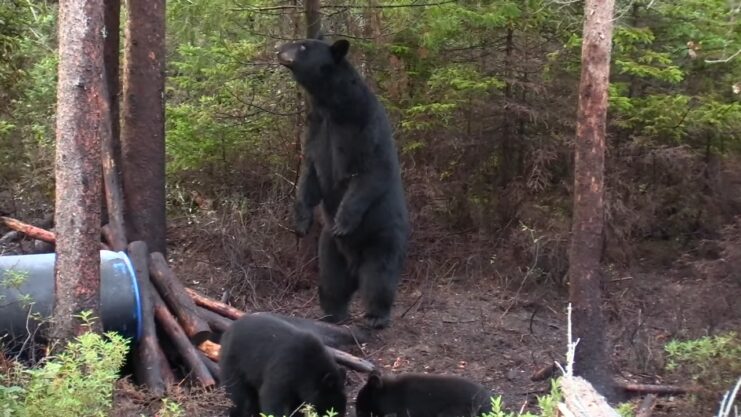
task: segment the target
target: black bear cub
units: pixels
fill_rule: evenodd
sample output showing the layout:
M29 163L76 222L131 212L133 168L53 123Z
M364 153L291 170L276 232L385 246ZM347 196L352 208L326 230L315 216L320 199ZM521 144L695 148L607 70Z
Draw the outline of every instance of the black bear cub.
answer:
M283 44L278 51L278 61L290 70L298 83L308 94L311 104L301 172L299 177L294 215L296 233L300 236L306 235L313 221L313 208L321 203L325 225L319 243L320 284L319 289L320 303L328 321L339 322L348 318L348 306L354 293L359 289L365 306L365 317L371 328L387 327L405 255L409 230L408 217L398 158L390 123L384 108L346 58L350 42L340 39L332 44L312 39Z
M337 364L317 337L269 314L256 313L245 316L234 322L221 338L220 364L222 381L234 405L230 413L230 417L255 417L262 413L276 417L290 416L304 404L311 404L320 415L324 415L332 408L339 417L344 417L346 406L346 397L344 389L345 373Z
M383 376L375 371L370 374L366 383L357 394L356 409L357 417L382 417L386 416L407 417L476 417L491 411L491 393L481 385L461 377L453 376L418 374L409 373L396 376Z

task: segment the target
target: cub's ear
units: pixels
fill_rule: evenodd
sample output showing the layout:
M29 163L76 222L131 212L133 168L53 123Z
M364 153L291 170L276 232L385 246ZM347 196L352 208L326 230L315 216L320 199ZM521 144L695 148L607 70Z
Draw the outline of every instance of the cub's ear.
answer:
M367 382L367 385L374 388L378 389L382 388L383 384L382 376L381 376L380 372L379 372L375 370L369 374Z
M348 40L341 39L332 44L330 48L335 63L339 63L346 55L349 49L350 44Z

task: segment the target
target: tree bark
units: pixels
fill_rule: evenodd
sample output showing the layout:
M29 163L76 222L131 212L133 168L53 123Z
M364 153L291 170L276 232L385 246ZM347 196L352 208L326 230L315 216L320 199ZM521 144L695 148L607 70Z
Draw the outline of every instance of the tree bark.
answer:
M605 136L614 0L586 0L582 50L582 67L579 91L575 153L575 172L574 201L570 255L570 301L573 306L573 327L574 337L580 340L576 350L574 373L585 378L601 393L609 398L615 395L614 382L609 371L609 357L606 353L605 340L605 322L601 308L601 284L600 263L603 247L604 205L604 170Z
M59 4L59 56L57 98L57 121L55 170L56 182L55 225L56 231L55 300L51 337L64 342L88 329L77 315L84 311L90 311L99 318L101 194L101 177L100 173L102 125L106 116L99 103L106 100L107 89L102 75L104 71L103 50L103 0L67 0ZM100 331L102 327L100 319L93 321L93 330Z
M129 240L142 240L148 243L150 250L166 254L165 170L164 109L165 20L165 0L126 0L128 15L126 26L123 78L123 98L121 134L123 187L125 199L125 215L126 233Z
M159 355L159 345L155 326L152 296L149 290L153 288L150 282L148 266L148 249L146 243L142 241L135 241L128 245L128 253L135 271L141 295L142 333L135 352L135 374L138 382L144 385L157 397L164 395L166 391L165 381L161 371L162 367L161 363L164 358Z

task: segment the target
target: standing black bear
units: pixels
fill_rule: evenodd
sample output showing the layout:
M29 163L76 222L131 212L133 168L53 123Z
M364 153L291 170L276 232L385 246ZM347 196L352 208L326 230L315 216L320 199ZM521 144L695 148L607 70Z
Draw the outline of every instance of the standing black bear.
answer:
M382 376L375 371L370 374L366 383L359 392L356 399L356 417L383 417L388 416L421 417L477 417L491 411L491 393L481 385L461 377L454 376L419 374L404 374L396 376Z
M295 79L307 92L311 100L311 109L304 149L304 162L298 184L297 200L294 210L297 233L301 236L306 234L313 220L312 209L321 202L325 221L319 244L320 278L319 292L321 305L329 321L338 322L348 318L348 306L353 294L359 287L365 306L365 316L371 327L380 328L388 325L406 249L409 225L398 159L390 125L384 108L345 57L349 47L349 41L340 40L331 45L321 40L303 40L282 45L278 52L278 62L290 69Z
M270 314L257 313L244 316L232 324L222 337L220 357L221 380L234 405L230 413L230 417L257 417L262 413L275 417L290 416L304 404L312 404L320 416L325 416L330 409L334 409L338 417L344 417L346 406L346 398L344 389L345 373L336 363L317 336L302 330Z

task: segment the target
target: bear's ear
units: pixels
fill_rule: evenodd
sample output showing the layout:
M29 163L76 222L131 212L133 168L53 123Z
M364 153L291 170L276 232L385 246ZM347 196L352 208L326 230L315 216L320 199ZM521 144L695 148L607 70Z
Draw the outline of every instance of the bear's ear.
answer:
M345 57L349 49L350 44L348 40L341 39L332 44L330 48L334 61L338 63Z
M366 384L373 388L378 389L382 388L383 384L382 378L380 372L379 372L375 370L370 373Z

